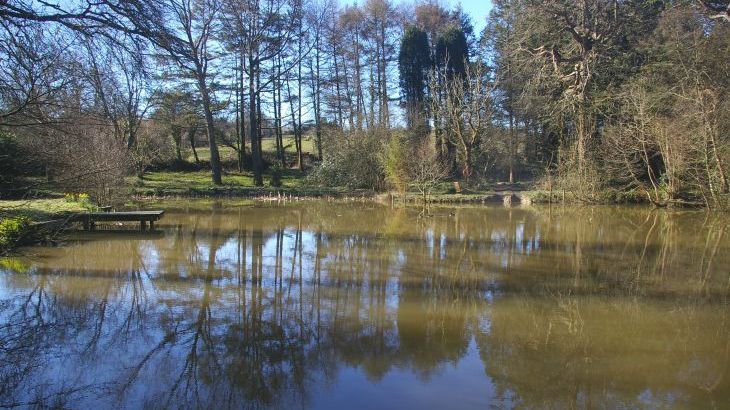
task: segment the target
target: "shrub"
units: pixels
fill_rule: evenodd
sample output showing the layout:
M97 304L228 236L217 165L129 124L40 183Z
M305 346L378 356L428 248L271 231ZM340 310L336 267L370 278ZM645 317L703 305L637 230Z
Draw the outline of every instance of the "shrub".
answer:
M379 190L384 186L385 176L380 159L383 148L383 142L387 140L388 135L387 131L379 130L369 130L361 132L344 133L340 131L330 131L323 135L323 159L319 166L313 169L309 176L310 181L320 185L332 187L345 187L351 189L370 189Z
M381 162L388 184L396 190L401 193L407 190L409 182L409 171L413 148L405 136L399 133L393 133L388 140L384 147L381 157Z
M30 229L31 220L28 217L22 216L6 218L0 220L0 253L16 246L20 244L23 239L26 239L27 234Z
M399 192L403 193L410 188L415 188L422 196L425 203L431 193L449 174L448 169L439 159L434 148L433 141L427 138L410 137L397 132L392 134L383 151L381 159L387 182Z
M447 166L440 161L431 141L425 140L415 145L412 150L411 158L407 172L408 180L410 186L416 188L422 196L424 203L428 202L428 197L449 174L449 170Z
M51 187L66 192L88 192L98 203L110 203L115 199L121 199L127 193L124 187L124 177L130 173L132 161L125 143L116 133L114 127L100 123L93 123L89 118L79 117L63 118L66 123L56 128L39 130L38 135L32 138L26 138L27 148L45 164L47 180Z

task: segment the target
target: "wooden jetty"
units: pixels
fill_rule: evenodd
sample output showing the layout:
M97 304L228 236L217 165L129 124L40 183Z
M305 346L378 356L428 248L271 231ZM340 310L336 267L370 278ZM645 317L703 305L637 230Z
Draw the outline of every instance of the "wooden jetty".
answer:
M143 231L149 227L150 230L154 229L154 222L162 218L164 214L164 210L154 210L150 211L134 211L112 212L95 212L78 214L72 217L71 221L79 222L83 223L84 230L94 230L97 222L140 222L140 229Z

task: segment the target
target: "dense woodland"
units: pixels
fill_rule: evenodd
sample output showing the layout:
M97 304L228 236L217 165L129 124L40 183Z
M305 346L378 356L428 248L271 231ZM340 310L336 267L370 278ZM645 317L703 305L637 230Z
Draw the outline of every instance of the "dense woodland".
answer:
M209 167L213 184L224 184L227 173L252 173L255 186L264 184L264 174L300 169L312 185L427 191L443 181L459 181L463 187L476 189L488 182L532 181L546 192L584 202L647 201L659 206L679 204L718 208L728 206L730 154L730 5L729 1L575 0L494 0L484 31L476 33L469 14L430 0L407 5L378 0L347 6L324 0L108 0L57 2L13 0L0 2L0 183L3 197L22 196L43 184L100 195L133 176L143 177L149 170ZM235 162L221 160L220 149L235 151ZM263 140L276 142L274 153L262 150ZM313 153L303 150L304 137L314 140ZM205 149L205 160L199 159L198 150Z

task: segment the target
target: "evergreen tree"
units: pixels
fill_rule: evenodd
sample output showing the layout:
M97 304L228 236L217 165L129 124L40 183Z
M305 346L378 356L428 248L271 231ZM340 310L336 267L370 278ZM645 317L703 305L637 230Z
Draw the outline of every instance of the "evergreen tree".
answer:
M446 70L447 75L451 76L456 75L464 75L469 58L469 49L465 33L460 27L455 26L451 26L440 34L436 42L436 59L435 63L437 68Z
M405 112L408 128L421 136L426 134L428 130L427 114L425 108L426 84L428 72L431 66L428 40L426 32L414 26L410 26L406 29L401 41L399 56L400 84L403 96Z

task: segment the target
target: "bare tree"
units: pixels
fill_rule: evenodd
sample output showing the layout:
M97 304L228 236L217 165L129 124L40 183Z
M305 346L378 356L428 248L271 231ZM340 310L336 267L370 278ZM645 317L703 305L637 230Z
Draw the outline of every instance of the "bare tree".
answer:
M236 34L239 39L243 61L242 68L248 79L248 124L251 143L253 174L255 186L263 186L263 161L261 151L261 93L279 81L280 77L289 73L300 61L295 61L284 67L277 67L280 55L294 42L297 32L297 22L300 18L301 4L300 0L275 0L271 1L253 0L228 0L226 4L226 15L234 21L240 32ZM277 71L276 75L262 76L263 67L269 62Z
M442 181L449 176L449 170L447 166L440 161L434 145L429 140L422 141L415 147L412 164L409 171L410 186L414 187L421 195L425 205L428 201L429 197Z
M79 56L85 60L83 74L93 88L95 96L95 104L100 112L113 126L117 137L125 143L128 149L132 149L136 143L138 131L145 116L151 105L152 99L148 98L147 94L153 94L146 66L147 62L143 51L136 47L136 43L127 43L128 48L120 47L118 41L111 42L104 38L93 39L86 37L84 44L84 56Z
M492 127L493 105L491 95L495 85L487 75L487 67L481 63L467 64L463 79L459 76L447 76L443 73L436 72L431 75L430 88L437 91L444 98L432 100L433 111L438 113L444 120L446 128L442 131L456 148L462 175L467 185L473 172L474 151Z
M73 84L73 78L66 75L66 69L72 64L67 57L69 49L75 45L74 41L61 38L57 29L33 23L17 27L0 20L0 81L0 126L9 127L27 127L54 122L54 113L63 109L58 97Z
M216 139L216 132L213 114L213 105L211 84L212 80L210 71L212 62L217 58L220 51L216 49L213 37L219 21L218 18L221 6L220 2L209 0L168 0L165 5L166 13L175 26L172 33L168 31L165 37L156 40L178 67L191 75L194 80L201 98L201 102L206 125L206 129L210 152L210 162L213 182L218 185L222 184L220 159ZM155 37L155 33L148 33L150 37Z
M730 22L730 1L714 0L698 0L701 5L710 13L710 19L721 19Z

